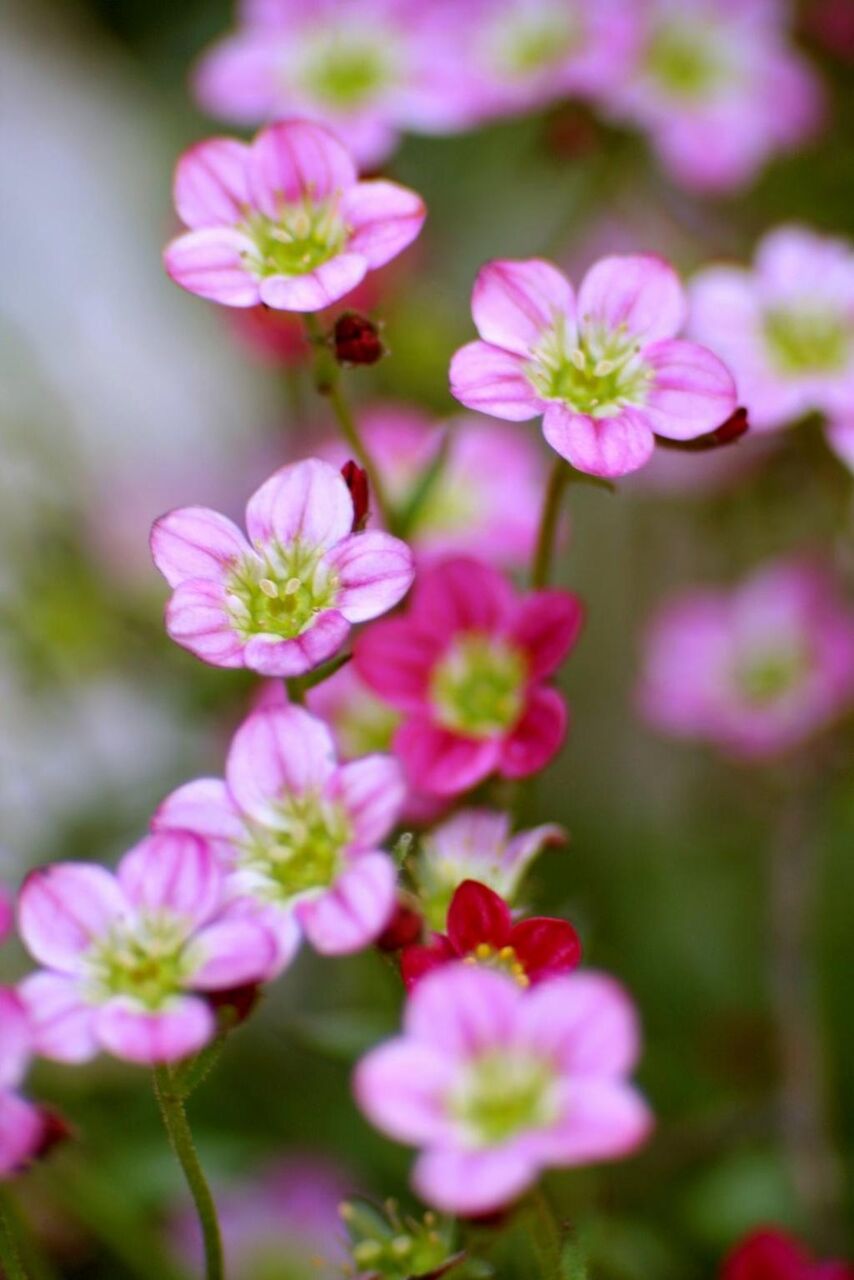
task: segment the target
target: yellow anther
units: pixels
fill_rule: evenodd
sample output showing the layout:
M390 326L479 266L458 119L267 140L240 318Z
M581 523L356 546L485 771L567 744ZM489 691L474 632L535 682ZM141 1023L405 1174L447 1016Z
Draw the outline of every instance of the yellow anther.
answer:
M498 953L499 959L506 961L515 961L516 954L514 948L511 946L502 947Z
M301 580L297 577L293 577L289 579L284 588L284 594L288 596L292 595L299 591L302 585Z
M481 943L475 948L475 957L479 960L488 960L493 954L493 949L489 944Z
M468 955L463 958L463 963L467 965L472 966L477 963L476 957L473 955Z
M262 592L270 598L274 599L278 597L278 590L275 582L268 578L262 578L259 582L259 586Z
M570 357L571 363L579 370L584 370L586 366L586 358L583 351L579 348L576 348L571 352Z
M613 360L603 359L598 361L594 368L594 372L595 376L600 377L606 376L612 372L616 366Z
M522 974L516 979L518 983L522 988L528 988L531 984L530 978L526 974Z

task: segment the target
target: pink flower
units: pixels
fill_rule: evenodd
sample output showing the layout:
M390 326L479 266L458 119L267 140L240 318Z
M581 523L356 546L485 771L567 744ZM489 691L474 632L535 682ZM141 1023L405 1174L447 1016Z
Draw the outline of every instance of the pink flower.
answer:
M354 511L351 495L341 474L326 462L311 459L279 469L249 500L245 514L249 541L231 521L213 510L195 507L179 509L160 518L152 528L151 547L155 563L174 591L166 612L166 629L175 641L212 665L250 668L264 675L291 676L305 672L332 657L343 644L352 624L374 618L391 608L406 594L414 575L411 553L404 543L379 530L352 534Z
M0 885L0 945L6 940L12 932L14 927L14 897L4 886Z
M14 990L0 986L0 1181L10 1178L22 1169L39 1151L46 1135L45 1117L38 1108L20 1096L17 1090L24 1077L33 1047L31 1029L23 1003Z
M698 273L691 286L691 332L701 341L710 343L726 359L737 380L740 401L747 406L753 428L760 431L778 430L810 412L821 412L832 420L850 418L854 387L854 254L848 242L819 235L806 228L785 225L767 234L759 244L753 269L716 265Z
M281 940L286 957L292 952L294 935L303 931L318 952L343 955L366 947L381 933L395 908L396 870L392 859L378 848L395 824L405 792L398 764L388 756L372 755L338 766L329 728L302 708L293 706L253 712L235 734L227 759L225 780L204 778L182 786L164 801L154 818L154 829L187 829L218 843L229 873L230 896L253 904Z
M725 1261L721 1274L722 1280L854 1280L854 1266L841 1260L817 1262L794 1237L774 1227L767 1227L752 1232L735 1247Z
M634 121L649 132L662 163L676 180L687 187L704 191L726 191L746 185L775 153L791 149L816 129L822 110L821 86L810 68L789 43L785 22L787 7L775 0L655 0L640 8L646 33L632 74L608 97L607 105L614 117Z
M458 350L451 363L451 390L466 406L516 422L543 415L543 432L549 444L578 470L601 476L620 476L643 467L653 453L655 434L678 440L693 439L719 426L736 408L735 384L723 364L706 348L676 338L685 318L685 299L677 275L664 260L651 256L617 256L600 259L585 276L576 299L572 285L556 267L542 260L491 262L480 271L474 287L471 310L481 339Z
M188 231L171 242L163 254L166 270L174 281L191 292L232 307L252 307L261 302L275 309L300 312L320 311L353 290L371 270L385 265L418 236L426 214L422 200L414 192L386 180L358 181L356 167L345 147L324 127L295 119L264 128L249 145L230 138L210 139L187 150L177 164L174 188L175 206Z
M829 423L826 428L826 436L828 444L836 455L850 470L854 473L854 417L848 416Z
M383 404L362 415L359 428L385 480L387 491L397 509L404 509L426 471L436 463L444 443L446 452L442 469L407 536L419 561L455 554L470 554L504 567L518 567L529 563L535 543L545 477L545 463L537 443L508 426L466 416L440 424L414 408ZM348 455L337 441L320 453L339 466Z
M271 972L276 956L275 940L258 919L234 907L227 911L226 878L212 847L194 835L184 832L157 834L143 840L123 857L115 874L95 863L56 863L27 877L19 899L19 928L23 942L43 969L27 977L19 988L32 1020L36 1047L44 1055L64 1062L84 1062L102 1049L127 1061L144 1064L176 1061L199 1050L215 1032L215 1018L205 995L261 981Z
M603 975L587 974L555 978L527 992L498 973L453 964L423 979L410 998L404 1016L404 1034L370 1052L358 1066L354 1084L358 1103L370 1120L388 1136L423 1149L414 1169L414 1186L426 1201L442 1210L463 1215L484 1215L506 1206L534 1183L542 1170L628 1156L647 1138L652 1122L646 1104L626 1079L639 1054L639 1034L633 1006L618 984Z
M766 567L733 591L708 589L689 592L667 604L653 621L647 636L639 695L641 709L651 724L675 735L712 741L731 753L749 759L764 759L794 748L851 708L854 697L854 615L837 597L833 585L819 568L799 560Z
M449 796L469 789L494 772L514 779L542 770L559 749L566 730L567 713L562 697L543 682L553 675L577 639L583 619L579 599L564 591L541 591L519 596L501 573L474 559L459 558L438 563L419 576L408 613L371 627L358 638L354 653L355 669L368 686L406 717L394 736L394 748L406 772L421 791Z

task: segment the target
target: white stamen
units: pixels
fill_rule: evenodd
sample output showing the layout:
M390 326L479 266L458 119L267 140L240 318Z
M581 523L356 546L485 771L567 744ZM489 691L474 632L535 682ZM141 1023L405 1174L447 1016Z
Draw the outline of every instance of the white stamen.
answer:
M292 577L286 584L284 588L284 595L289 596L293 595L299 591L302 585L300 578L296 577Z
M612 372L616 366L613 360L603 359L598 361L594 368L594 372L595 376L600 377L606 376Z
M274 599L278 597L278 590L276 585L270 578L264 578L259 581L259 586L262 592L270 598Z
M583 351L579 348L575 348L570 355L570 359L572 363L578 370L583 371L586 366L586 359Z

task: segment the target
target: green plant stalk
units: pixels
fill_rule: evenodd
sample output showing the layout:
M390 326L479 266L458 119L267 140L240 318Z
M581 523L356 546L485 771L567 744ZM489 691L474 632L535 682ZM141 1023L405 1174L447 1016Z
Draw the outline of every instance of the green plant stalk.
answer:
M28 1280L28 1276L23 1263L19 1249L16 1230L13 1225L13 1219L14 1215L9 1205L7 1194L4 1190L0 1199L0 1263L7 1280Z
M181 1095L174 1082L170 1068L164 1065L154 1068L154 1089L170 1143L184 1173L196 1210L202 1232L204 1244L206 1280L224 1280L224 1268L222 1242L216 1206L197 1153Z
M562 1231L545 1193L538 1187L530 1194L528 1201L531 1224L531 1240L538 1262L539 1280L562 1280L564 1274L562 1262L563 1248Z
M532 589L540 589L548 585L551 575L555 544L564 493L572 475L572 469L564 459L556 455L551 470L542 507L537 540L531 568L530 580Z

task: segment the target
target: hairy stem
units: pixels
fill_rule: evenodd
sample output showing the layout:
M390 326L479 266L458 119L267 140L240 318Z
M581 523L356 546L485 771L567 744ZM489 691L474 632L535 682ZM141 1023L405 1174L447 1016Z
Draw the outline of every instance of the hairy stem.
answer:
M0 1263L7 1280L29 1280L22 1260L17 1237L17 1232L13 1223L15 1215L8 1201L7 1195L4 1191L0 1197Z
M551 1205L542 1188L536 1188L528 1198L531 1220L531 1240L539 1265L539 1273L538 1280L561 1280L563 1275L562 1258L562 1232Z
M538 535L531 570L531 585L535 590L547 586L550 579L556 538L564 492L572 474L569 464L562 458L556 455L551 470L542 507Z

